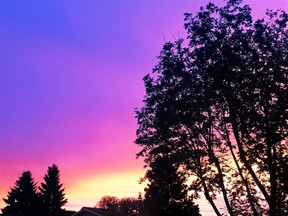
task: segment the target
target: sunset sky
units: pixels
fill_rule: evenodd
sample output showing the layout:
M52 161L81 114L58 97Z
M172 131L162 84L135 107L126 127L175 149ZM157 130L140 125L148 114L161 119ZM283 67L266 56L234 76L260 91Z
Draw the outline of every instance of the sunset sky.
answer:
M64 0L0 0L0 175L0 208L6 206L2 200L23 171L30 170L37 183L42 181L49 165L58 164L68 200L67 209L79 210L83 206L94 206L103 195L128 196L137 196L138 192L142 192L144 185L139 185L138 181L144 174L142 158L137 160L135 156L139 149L134 143L137 124L135 117L134 108L141 107L144 94L143 76L150 72L157 62L157 57L164 42L185 36L183 25L183 13L188 12L195 13L201 5L205 5L209 0ZM273 9L281 8L288 11L288 0L248 0L244 2L252 7L254 17L263 17L266 8ZM216 0L211 2L223 4L223 1ZM201 211L206 212L204 203Z

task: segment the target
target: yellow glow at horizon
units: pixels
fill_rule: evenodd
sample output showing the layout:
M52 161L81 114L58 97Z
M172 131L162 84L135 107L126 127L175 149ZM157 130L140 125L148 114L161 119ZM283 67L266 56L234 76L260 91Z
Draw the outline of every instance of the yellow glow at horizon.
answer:
M71 186L71 188L67 188L67 194L68 202L65 208L71 210L79 210L82 206L90 207L94 207L96 203L100 200L100 198L106 195L115 196L119 198L126 197L137 197L139 192L143 193L144 187L147 186L143 183L139 185L139 179L143 176L144 172L134 171L136 172L111 173L98 175L94 175L84 178L77 178Z

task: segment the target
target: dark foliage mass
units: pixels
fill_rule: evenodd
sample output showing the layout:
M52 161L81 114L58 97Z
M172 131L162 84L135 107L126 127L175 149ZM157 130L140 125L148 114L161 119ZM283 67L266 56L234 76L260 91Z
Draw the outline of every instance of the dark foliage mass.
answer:
M147 209L151 216L194 216L199 215L199 208L195 205L191 196L188 196L188 186L184 184L187 180L185 175L178 170L178 167L173 164L171 158L167 157L159 157L155 159L151 165L150 163L150 169L146 172L146 177L149 182L148 186L145 190L145 208Z
M36 183L32 177L31 172L27 171L24 171L21 176L16 182L15 186L9 191L6 199L3 199L7 205L2 211L5 214L10 214L29 215L34 216L38 215L40 200L38 199Z
M281 10L274 12L268 10L265 18L253 22L250 6L241 4L241 0L229 0L225 6L219 7L210 3L196 14L185 14L185 28L188 34L187 39L165 44L159 56L159 62L152 73L144 77L146 91L144 106L136 111L138 126L136 143L143 148L138 155L144 157L148 168L145 177L149 182L145 195L155 199L161 194L168 194L169 198L161 196L162 201L150 212L165 211L171 206L170 202L178 194L177 203L181 203L182 195L186 194L187 184L192 198L197 199L203 193L217 215L267 215L274 216L288 215L288 184L287 180L288 166L287 146L288 142L288 14ZM224 212L215 203L216 197L222 197L227 208ZM171 181L165 185L177 186L170 194L171 187L160 186L165 181Z
M103 196L100 200L96 205L96 207L103 208L101 209L106 209L116 211L119 206L119 199L117 197L113 196L112 196L106 195L108 196Z
M104 195L96 205L96 207L109 210L115 211L119 211L124 212L129 214L136 213L140 213L140 214L145 212L144 205L144 203L141 192L137 198L133 197L125 197L120 199L114 196L108 196L110 195L105 196Z
M15 186L8 192L7 198L3 199L7 206L1 210L4 215L9 215L16 214L14 215L37 216L62 216L65 212L65 210L61 208L66 204L67 200L65 197L64 190L60 181L59 171L58 166L54 165L49 167L47 173L44 178L45 183L42 183L39 188L39 192L36 184L32 176L30 171L26 171L22 173L22 174L16 182Z
M43 216L58 216L63 215L63 214L65 210L61 208L67 203L67 199L65 199L63 184L60 183L59 168L55 165L50 166L52 167L48 167L48 169L47 173L44 177L45 184L43 182L39 188L40 193L39 194L44 209L45 215L43 213Z

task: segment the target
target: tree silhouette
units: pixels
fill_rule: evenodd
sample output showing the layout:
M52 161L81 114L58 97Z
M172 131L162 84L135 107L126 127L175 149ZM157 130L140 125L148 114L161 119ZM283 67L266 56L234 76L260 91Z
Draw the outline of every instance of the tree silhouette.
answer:
M144 200L142 194L142 193L139 192L137 199L138 213L141 213L139 214L144 213L146 212L145 206L144 208Z
M4 198L4 202L8 205L1 211L5 214L30 215L33 216L33 215L37 215L39 214L38 209L39 211L39 202L37 194L37 189L36 184L33 179L30 171L26 171L22 173L22 174L16 182L14 187L9 191L6 199Z
M116 211L119 207L119 199L117 197L113 196L103 196L97 204L96 206L100 208L111 210L112 210Z
M139 212L139 203L137 199L133 197L124 197L119 200L119 210L124 212L130 214L134 213Z
M273 216L288 215L287 192L287 170L288 154L287 149L288 135L288 33L287 29L288 15L283 11L267 11L267 17L253 22L251 16L251 9L248 5L241 6L241 0L228 0L225 6L219 7L211 3L204 7L195 15L185 13L185 27L188 33L187 42L181 39L173 43L169 42L165 44L159 56L159 62L151 74L146 75L144 79L146 90L143 107L136 111L138 126L136 143L142 147L142 151L137 156L144 156L148 167L152 167L155 160L159 157L173 156L186 174L192 176L194 180L190 186L194 197L199 197L199 191L203 191L205 196L218 216L222 214L214 201L221 193L226 207L227 213L231 215L268 215Z
M145 211L144 208L143 199L141 193L139 193L139 195L137 198L133 197L125 197L121 198L121 199L114 196L108 196L110 195L103 196L100 200L96 205L96 207L114 211L119 211L124 212L129 214L136 213L142 213Z
M62 184L60 182L59 168L55 165L50 166L52 167L48 167L48 169L47 173L44 177L44 183L41 183L41 187L39 187L40 195L41 201L42 199L43 209L43 215L52 216L56 216L63 215L65 211L65 210L61 208L67 203L67 199L65 197L64 189Z
M171 163L171 159L167 157L157 157L150 166L150 168L146 174L146 179L149 181L148 186L145 190L145 205L148 211L151 216L171 216L175 215L182 216L196 216L200 215L198 206L194 204L191 196L188 196L188 186L185 184L187 180L185 176L179 171L179 167L176 165Z

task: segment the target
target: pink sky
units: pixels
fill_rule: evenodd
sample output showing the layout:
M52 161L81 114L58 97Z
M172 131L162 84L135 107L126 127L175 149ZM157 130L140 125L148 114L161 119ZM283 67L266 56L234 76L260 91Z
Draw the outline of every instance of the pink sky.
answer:
M183 26L183 12L196 12L201 5L205 5L209 1L177 0L125 0L39 1L1 0L0 5L1 26L0 31L0 138L1 145L0 160L0 198L6 197L8 191L24 170L30 170L37 182L41 182L48 167L54 163L58 165L61 173L61 179L64 184L68 201L66 208L77 210L82 206L93 206L103 195L130 196L137 196L138 192L142 192L144 185L139 185L138 181L144 174L142 159L135 160L135 154L140 150L134 143L137 125L133 108L141 106L144 93L143 77L152 70L157 61L157 56L164 42L179 37L185 37ZM263 16L265 8L288 10L287 0L250 0L243 2L251 5L255 17ZM201 209L204 213L209 211L203 204ZM6 206L1 199L0 208ZM215 3L224 1L211 1Z

